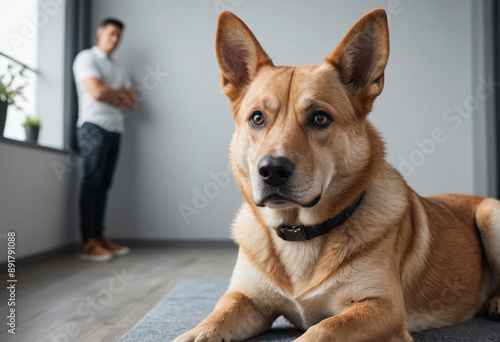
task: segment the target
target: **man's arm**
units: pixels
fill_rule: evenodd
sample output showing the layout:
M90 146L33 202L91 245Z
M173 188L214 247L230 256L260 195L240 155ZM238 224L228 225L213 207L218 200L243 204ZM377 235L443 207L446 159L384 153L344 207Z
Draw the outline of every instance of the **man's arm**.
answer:
M135 108L136 104L135 97L131 88L123 88L116 90L109 87L105 85L101 82L99 78L90 77L81 81L87 90L95 100L107 103L119 109L131 109Z

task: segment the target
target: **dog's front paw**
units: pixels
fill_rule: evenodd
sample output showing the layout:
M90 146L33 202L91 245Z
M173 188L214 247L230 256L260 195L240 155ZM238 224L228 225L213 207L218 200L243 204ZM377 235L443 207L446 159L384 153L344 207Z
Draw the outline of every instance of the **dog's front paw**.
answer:
M196 336L189 331L179 336L172 341L173 342L194 342L196 338Z
M215 330L208 330L194 329L183 334L176 338L173 342L216 342L227 341L227 342L231 341L231 338L227 336L222 336Z
M488 316L492 319L498 321L500 321L500 297L494 297L488 301L487 306Z

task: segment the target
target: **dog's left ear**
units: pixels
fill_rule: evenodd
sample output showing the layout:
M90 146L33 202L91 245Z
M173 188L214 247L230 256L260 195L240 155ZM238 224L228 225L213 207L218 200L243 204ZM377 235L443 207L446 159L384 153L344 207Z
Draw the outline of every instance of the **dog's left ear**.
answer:
M325 63L329 63L333 65L339 73L341 80L354 98L358 99L358 110L366 114L371 110L371 106L375 98L381 93L384 83L384 70L388 60L389 52L389 36L387 18L385 10L381 9L376 9L366 14L358 20L345 36L333 52L325 59Z
M257 73L260 68L265 65L273 65L271 60L264 51L255 37L248 27L236 16L230 12L226 11L222 11L219 16L215 42L216 56L221 72L222 92L233 101L242 95Z

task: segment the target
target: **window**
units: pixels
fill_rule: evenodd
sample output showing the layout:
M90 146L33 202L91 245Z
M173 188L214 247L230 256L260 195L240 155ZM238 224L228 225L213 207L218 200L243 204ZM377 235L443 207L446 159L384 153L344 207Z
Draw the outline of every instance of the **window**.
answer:
M6 127L5 126L4 136L11 139L20 140L25 140L25 135L22 124L27 115L36 116L36 94L37 80L36 73L27 68L23 73L24 77L20 77L18 74L22 68L21 63L32 68L37 68L37 53L38 31L35 25L29 25L31 19L36 16L38 0L25 0L21 1L7 0L0 0L0 8L9 9L0 12L0 75L5 75L9 73L8 68L10 66L10 73L16 75L13 86L26 85L22 92L24 99L18 97L15 103L21 108L19 109L11 105L8 107ZM11 79L7 75L5 79Z
M5 74L9 64L19 69L22 63L31 68L24 71L25 77L15 82L26 83L23 94L26 99L18 101L21 109L17 109L13 106L9 106L4 137L19 140L25 140L25 133L22 124L27 116L34 116L41 120L41 129L38 144L63 150L64 144L64 58L66 1L60 0L47 1L43 0L0 0L0 36L0 75Z

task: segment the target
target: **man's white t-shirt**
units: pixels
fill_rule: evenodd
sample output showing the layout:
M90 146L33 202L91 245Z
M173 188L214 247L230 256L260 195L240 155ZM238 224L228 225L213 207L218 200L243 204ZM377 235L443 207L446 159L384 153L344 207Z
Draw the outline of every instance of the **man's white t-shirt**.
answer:
M82 81L89 78L98 78L105 85L113 89L119 89L124 87L131 88L131 83L126 70L122 67L113 59L108 57L105 53L95 46L90 49L81 51L76 57L73 64L73 69L79 101L79 117L77 123L78 128L86 122L95 124L108 131L119 133L124 133L124 112L107 103L95 100L83 85Z

